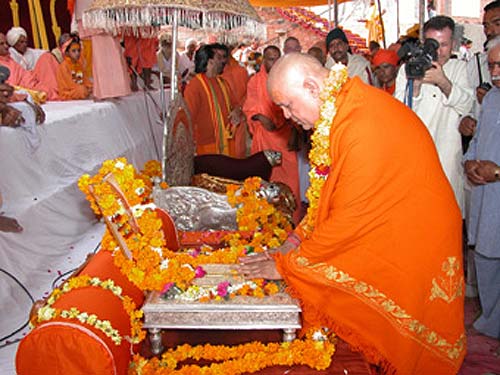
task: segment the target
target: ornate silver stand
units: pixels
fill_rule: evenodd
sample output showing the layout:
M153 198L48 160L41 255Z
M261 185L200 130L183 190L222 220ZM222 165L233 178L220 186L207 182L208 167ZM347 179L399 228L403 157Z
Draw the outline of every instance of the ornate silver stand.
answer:
M163 349L161 343L161 329L205 329L236 330L250 330L283 329L283 341L292 341L296 336L296 330L301 328L300 317L300 307L287 293L280 293L262 298L248 297L239 296L229 301L214 301L203 303L185 302L177 300L165 300L160 297L158 292L152 292L148 296L143 306L144 316L144 328L148 329L152 352L156 355L161 353Z

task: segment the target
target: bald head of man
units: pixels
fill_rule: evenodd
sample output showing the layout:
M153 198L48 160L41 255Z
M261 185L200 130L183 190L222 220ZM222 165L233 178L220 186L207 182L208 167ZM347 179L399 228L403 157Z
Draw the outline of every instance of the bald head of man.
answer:
M302 126L306 130L313 128L320 115L320 107L322 103L320 95L324 85L324 81L329 74L329 70L323 67L319 61L311 55L299 53L290 53L280 58L273 66L269 74L267 86L271 99L279 106L283 109L285 117L291 119Z

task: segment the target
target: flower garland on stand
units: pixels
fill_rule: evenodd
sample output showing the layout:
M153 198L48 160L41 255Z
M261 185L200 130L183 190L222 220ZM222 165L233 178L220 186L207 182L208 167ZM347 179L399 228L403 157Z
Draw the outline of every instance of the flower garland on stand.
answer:
M327 78L324 82L324 87L320 94L320 98L323 102L320 108L320 117L315 124L313 133L311 137L312 147L309 154L310 168L309 174L310 180L310 186L306 193L309 203L306 217L301 224L306 233L310 236L314 227L317 216L320 195L323 187L330 172L331 163L330 150L330 133L332 122L337 110L336 105L336 99L342 88L348 79L347 67L341 64L335 64L331 69Z
M88 287L97 287L111 292L122 301L124 309L130 317L131 333L131 337L127 337L127 340L134 344L141 342L145 336L145 332L142 328L142 324L141 320L143 316L142 310L137 310L135 304L131 298L127 296L122 296L122 289L118 286L110 279L103 281L96 277L91 277L87 275L83 275L70 278L64 283L61 288L55 288L50 295L44 306L39 309L36 316L29 324L33 327L43 322L59 318L72 319L76 319L83 323L90 325L100 330L113 341L116 345L120 345L123 339L119 332L111 326L111 322L101 320L94 314L79 311L77 308L73 307L68 310L61 310L52 307L55 302L64 294L76 289Z
M171 375L175 374L182 375L200 374L209 375L227 374L236 375L256 372L271 366L281 366L306 365L317 370L324 370L330 366L332 357L335 351L334 338L320 331L316 331L307 334L305 340L295 340L291 342L273 343L264 344L256 342L230 347L225 346L201 345L194 347L187 345L181 345L174 349L170 349L162 355L161 359L156 358L146 359L139 355L135 355L129 369L129 375ZM188 359L218 361L207 366L185 365L179 367L179 363Z

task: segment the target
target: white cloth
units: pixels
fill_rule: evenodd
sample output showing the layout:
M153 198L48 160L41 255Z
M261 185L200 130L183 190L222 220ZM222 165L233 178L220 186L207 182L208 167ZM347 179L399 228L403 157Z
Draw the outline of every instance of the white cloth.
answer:
M21 112L24 119L19 128L23 135L23 140L25 145L25 149L28 153L33 154L37 150L40 145L41 141L41 137L36 120L36 114L32 106L31 106L25 101L17 102L9 104Z
M450 59L443 67L443 71L452 84L452 89L448 99L437 86L430 84L423 84L418 97L413 97L413 109L427 127L435 143L442 166L455 194L456 199L463 213L464 203L464 178L463 174L461 136L458 130L459 121L461 116L469 112L473 103L473 92L468 79L465 62L455 59ZM407 82L404 64L400 69L397 76L395 97L404 103Z
M161 48L157 53L157 64L160 71L166 76L171 77L171 68L172 60L170 54L167 59ZM179 74L179 66L180 68L179 61L179 55L176 51L177 67L177 71Z
M157 158L155 149L161 149L162 123L159 116L158 93L153 91L157 105L153 105L151 98L141 93L108 101L94 102L90 100L62 102L50 102L42 106L46 113L46 122L37 128L42 141L34 153L26 152L23 130L16 128L0 127L0 189L4 200L2 208L7 216L16 218L24 229L21 233L0 233L0 267L14 275L30 292L37 299L52 288L50 284L63 264L68 265L68 259L74 260L73 247L95 226L96 220L83 194L77 187L78 180L83 173L95 174L105 160L123 156L138 168L142 168L146 161ZM31 305L19 287L8 288L0 278L0 297L2 301L16 300L16 303L0 303L0 336L13 331L19 326L19 316L25 321ZM157 141L156 148L153 139Z
M192 60L191 61L187 55L186 51L185 51L180 54L179 59L178 69L181 75L182 74L186 71L187 68L188 72L188 73L183 76L182 79L183 82L188 82L190 78L190 76L194 74L195 70L194 55Z
M366 84L372 85L373 81L369 61L360 55L352 54L348 53L348 62L347 66L348 72L349 77L359 76ZM331 67L336 64L334 60L329 53L327 59L325 66L327 69L331 69Z
M10 55L14 61L15 61L20 65L26 70L33 70L40 56L44 53L49 51L41 49L34 49L28 47L24 55L18 52L14 47L10 47L9 50Z

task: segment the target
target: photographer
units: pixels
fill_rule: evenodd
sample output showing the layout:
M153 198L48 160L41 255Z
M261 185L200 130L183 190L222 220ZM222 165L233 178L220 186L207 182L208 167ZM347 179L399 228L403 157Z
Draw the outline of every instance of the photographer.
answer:
M463 173L461 163L461 137L457 127L460 117L470 111L473 101L473 92L468 80L465 62L455 59L450 59L453 46L454 22L451 18L444 16L437 16L427 21L424 25L424 39L434 39L438 44L435 56L435 61L429 61L421 78L407 78L407 62L399 71L396 83L396 98L405 102L413 102L412 108L424 123L428 129L435 143L441 163L455 194L456 199L460 207L463 208ZM413 92L409 92L408 88L413 86ZM424 45L433 45L428 42Z

